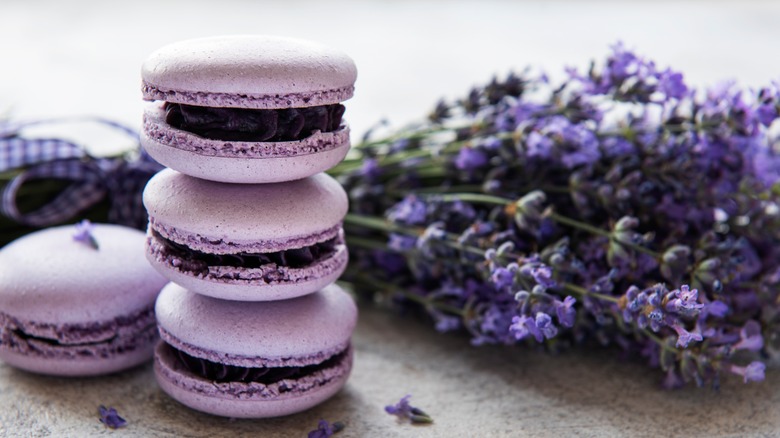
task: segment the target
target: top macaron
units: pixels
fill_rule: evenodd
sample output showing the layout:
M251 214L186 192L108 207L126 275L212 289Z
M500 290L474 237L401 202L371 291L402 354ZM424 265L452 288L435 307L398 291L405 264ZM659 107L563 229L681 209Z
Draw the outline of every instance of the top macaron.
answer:
M245 183L279 182L300 179L328 169L342 160L349 148L349 130L342 118L344 107L339 103L352 97L357 73L354 62L343 52L316 43L288 38L252 35L193 39L172 44L155 51L142 65L143 99L156 102L145 110L142 144L153 158L165 165L188 175L220 182Z

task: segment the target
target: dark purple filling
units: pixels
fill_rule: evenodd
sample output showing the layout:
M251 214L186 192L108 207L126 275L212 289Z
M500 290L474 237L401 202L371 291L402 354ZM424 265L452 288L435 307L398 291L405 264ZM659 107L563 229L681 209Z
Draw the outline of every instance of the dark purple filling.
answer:
M205 107L166 102L164 106L166 123L176 128L193 133L205 138L229 141L292 141L306 138L316 131L331 132L339 128L345 109L343 105L339 104L300 108L271 109L267 110L255 109L211 107Z
M192 271L208 270L208 266L226 266L246 268L257 268L272 263L278 266L293 268L300 268L308 266L317 261L327 258L335 252L340 240L337 236L328 240L306 247L266 253L210 254L194 250L186 246L167 239L153 229L152 236L163 244L168 255L180 259L182 268Z
M75 344L64 344L54 339L35 336L27 333L18 328L16 329L10 330L10 334L16 338L25 342L33 340L53 346L64 346L68 347L77 346L85 346L105 344L111 343L118 338L117 334L110 338L94 342L83 342Z
M298 379L322 370L339 365L347 354L347 349L320 363L305 366L258 368L236 366L217 363L204 359L194 357L165 343L166 347L171 349L180 363L191 372L205 379L220 382L241 382L245 383L256 382L268 385L286 379Z

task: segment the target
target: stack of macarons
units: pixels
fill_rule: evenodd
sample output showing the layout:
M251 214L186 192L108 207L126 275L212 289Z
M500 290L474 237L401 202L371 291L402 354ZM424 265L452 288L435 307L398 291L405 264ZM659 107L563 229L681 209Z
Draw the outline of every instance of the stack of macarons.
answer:
M341 224L348 208L346 193L334 179L322 172L341 162L349 148L349 130L342 118L344 108L340 103L352 96L356 72L353 61L343 53L315 43L286 38L262 36L227 36L184 41L160 48L142 64L143 98L151 102L144 113L142 145L152 157L168 167L150 180L144 192L144 203L150 217L146 253L151 265L172 282L161 291L155 310L161 341L155 352L155 373L161 388L176 400L196 410L229 417L256 418L286 415L307 409L334 395L345 383L353 365L350 339L358 313L351 297L334 284L349 261Z

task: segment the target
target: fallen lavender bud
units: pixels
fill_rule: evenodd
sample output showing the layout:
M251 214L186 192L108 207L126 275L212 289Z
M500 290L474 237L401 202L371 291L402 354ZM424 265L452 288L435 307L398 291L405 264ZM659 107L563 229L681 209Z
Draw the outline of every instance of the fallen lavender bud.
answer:
M337 433L341 432L345 427L344 423L338 422L329 423L328 421L321 419L318 424L317 428L313 430L308 433L308 438L328 438Z
M127 421L118 414L115 408L111 407L107 408L105 406L101 405L98 410L100 422L104 424L108 427L112 429L116 429L124 427L127 425Z
M433 419L427 414L419 408L411 406L409 402L411 395L406 395L399 400L396 404L386 406L385 410L388 414L395 415L401 421L407 420L413 424L429 424L433 423Z

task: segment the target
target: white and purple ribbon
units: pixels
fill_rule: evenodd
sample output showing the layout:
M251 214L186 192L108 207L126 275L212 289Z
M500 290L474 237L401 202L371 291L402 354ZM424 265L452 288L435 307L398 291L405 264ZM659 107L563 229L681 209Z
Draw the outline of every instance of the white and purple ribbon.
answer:
M128 159L123 157L101 158L90 156L83 147L67 140L55 139L25 138L19 134L22 128L62 120L43 120L23 123L0 122L0 173L21 170L6 186L2 194L1 213L17 222L34 227L45 227L64 222L71 219L106 197L110 198L109 222L120 224L142 229L146 226L147 216L142 204L142 191L149 178L163 168L142 150L138 158ZM34 211L25 213L20 212L17 203L17 196L20 189L26 182L43 179L58 180L65 184L62 191L50 202ZM119 130L138 140L138 133L134 130L112 121L92 117L90 120Z

